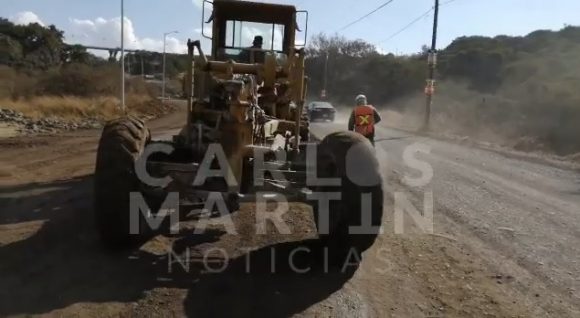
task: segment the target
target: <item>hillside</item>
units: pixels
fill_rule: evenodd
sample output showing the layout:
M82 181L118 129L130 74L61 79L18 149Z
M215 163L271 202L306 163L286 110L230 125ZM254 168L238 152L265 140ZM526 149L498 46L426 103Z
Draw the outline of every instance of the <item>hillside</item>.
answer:
M494 137L492 141L507 140L517 146L522 138L533 148L565 155L580 151L579 129L580 113L580 28L568 26L558 31L536 31L522 37L499 36L492 38L476 36L458 38L439 52L438 78L434 109L434 128L476 137ZM45 27L35 24L20 27L0 17L0 98L18 99L44 95L92 97L106 95L118 95L119 80L115 73L118 63L96 57L82 48L64 43L64 33L52 25ZM306 67L309 78L309 93L315 99L323 88L325 63L328 57L327 92L329 98L339 104L350 105L354 95L364 92L375 105L403 112L405 122L420 117L424 106L422 93L426 76L426 48L415 54L404 56L378 53L374 46L362 40L349 40L342 36L314 35L307 49ZM162 54L152 52L139 52L127 55L126 72L134 77L129 83L129 91L138 94L159 94L144 84L141 75L152 75L161 73ZM173 79L185 70L187 62L186 55L167 54L167 76ZM170 82L170 94L178 94L181 87L178 81Z
M434 107L434 128L476 137L494 137L492 141L502 140L517 145L522 139L530 143L529 147L565 155L580 151L579 129L580 110L580 28L569 26L559 31L535 31L524 37L497 36L493 38L481 37L461 37L439 52L438 79ZM403 112L405 121L415 124L414 120L420 118L424 108L424 97L422 93L426 76L426 50L410 56L379 55L373 46L362 41L353 41L337 36L317 35L311 43L307 64L311 80L310 92L315 99L322 88L324 67L327 51L329 56L328 89L329 98L340 104L350 105L355 95L363 91L375 105Z
M120 100L121 77L118 61L108 61L91 54L81 47L64 43L65 33L52 25L45 27L36 23L25 25L16 25L0 17L0 113L5 115L0 120L24 130L30 127L33 133L37 132L36 126L45 126L45 120L59 123L51 126L73 127L92 126L95 121L101 122L121 115ZM161 89L148 83L141 77L128 74L126 82L127 104L129 111L148 116L154 116L165 111L156 100ZM170 70L176 73L173 56L168 56ZM88 120L90 125L83 124Z
M0 18L0 65L6 65L19 70L47 70L68 63L79 63L91 65L104 65L107 61L88 52L81 46L68 44L64 42L65 33L53 25L45 27L35 23L27 25L16 25L4 18ZM126 54L127 73L134 75L161 73L162 54L157 52L141 51L139 52ZM169 76L173 77L185 68L186 56L181 54L166 54L166 71Z
M519 139L531 141L535 147L565 155L580 151L580 129L578 123L580 119L580 59L580 27L567 27L559 31L536 31L524 37L511 37L501 36L493 38L470 37L457 39L441 53L440 75L443 80L439 93L442 101L449 101L443 104L437 103L441 108L438 113L442 116L441 121L452 118L459 121L454 125L468 132L478 129L477 133L495 133L513 140L517 146ZM526 149L527 145L519 145Z

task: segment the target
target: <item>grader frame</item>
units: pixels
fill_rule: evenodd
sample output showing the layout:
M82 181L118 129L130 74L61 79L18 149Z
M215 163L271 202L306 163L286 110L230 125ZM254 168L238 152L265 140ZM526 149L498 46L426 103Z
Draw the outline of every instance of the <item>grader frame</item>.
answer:
M188 59L191 63L187 70L186 85L186 97L190 106L188 120L189 127L183 132L181 140L187 145L195 144L200 124L210 131L219 130L228 137L220 140L236 179L241 181L243 161L256 147L266 146L268 138L280 132L286 137L293 138L293 149L298 151L300 138L296 136L308 137L308 132L301 133L301 124L305 126L303 111L306 93L306 79L304 67L304 50L295 48L296 18L297 10L292 6L278 5L240 1L214 0L213 5L213 12L209 21L213 22L211 60L207 58L202 49L199 41L188 41ZM251 57L259 53L265 54L263 63L240 63L231 59L225 60L223 56L226 49L226 37L227 23L239 21L283 26L282 52L287 57L283 63L279 63L273 51L250 49ZM211 96L212 88L221 87L229 100L223 102ZM275 130L267 137L266 133L268 128ZM270 121L265 117L276 118ZM272 31L272 42L275 35ZM303 127L304 132L308 127Z
M376 232L355 238L349 234L348 227L362 218L380 223L382 212L382 187L376 159L370 143L363 137L350 132L340 132L328 135L317 146L317 154L313 159L306 153L311 145L308 121L303 109L307 92L307 79L304 66L305 52L295 45L297 11L294 6L227 0L213 0L213 13L205 23L212 22L212 45L210 58L204 54L200 41L188 41L188 66L185 85L188 111L187 120L180 132L170 141L153 141L144 122L132 117L112 121L104 129L97 156L95 189L97 225L104 243L111 247L122 247L143 239L147 235L130 233L131 219L128 212L134 203L128 197L128 193L140 193L146 200L153 215L162 206L169 193L179 193L179 215L191 215L192 210L202 210L211 195L219 193L230 213L237 211L240 201L254 201L256 191L281 193L292 200L307 202L307 194L314 192L339 192L343 199L330 203L329 229L318 235L325 241L332 241L340 247L354 246L364 250L375 240ZM273 33L277 24L282 36L279 40L272 34L269 49L238 47L239 52L249 51L250 62L242 61L228 51L233 47L226 44L227 28L237 25L235 21L272 25ZM348 178L350 156L357 160L353 164L367 174L362 179L372 184L359 185ZM343 182L337 186L311 186L306 183L313 172L316 177L334 177ZM138 167L159 180L171 180L152 185L144 183L138 176ZM372 195L370 217L362 217L362 194ZM314 204L315 223L320 228L319 208ZM209 168L226 172L221 175L207 174ZM309 171L308 164L316 165L320 171ZM276 39L280 50L273 49Z

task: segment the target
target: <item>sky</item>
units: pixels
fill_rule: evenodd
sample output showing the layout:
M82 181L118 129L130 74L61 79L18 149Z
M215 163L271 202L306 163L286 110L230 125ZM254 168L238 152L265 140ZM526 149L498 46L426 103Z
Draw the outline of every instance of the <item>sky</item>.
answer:
M387 1L384 0L261 0L267 2L293 4L300 9L309 11L308 35L319 33L339 34L351 39L362 39L377 46L380 51L398 54L418 53L422 45L431 43L433 12L423 15L434 5L434 0L396 0L360 22L349 27L343 28ZM443 48L459 36L480 35L488 36L503 35L525 35L537 29L559 30L566 25L580 25L580 0L441 0L438 40L438 48ZM46 25L53 24L64 31L67 43L113 47L120 46L120 0L2 0L0 16L20 24L36 22ZM179 31L167 36L166 47L167 52L186 52L186 39L201 39L202 0L124 0L125 12L125 44L127 48L163 51L163 32ZM414 24L393 37L393 35L415 20ZM209 43L205 41L203 46L208 47Z

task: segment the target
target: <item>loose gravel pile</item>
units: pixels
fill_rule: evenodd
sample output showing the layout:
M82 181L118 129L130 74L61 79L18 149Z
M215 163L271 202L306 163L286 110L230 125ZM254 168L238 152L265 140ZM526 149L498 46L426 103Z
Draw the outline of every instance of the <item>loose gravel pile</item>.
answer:
M56 117L49 117L36 120L26 116L22 113L14 110L0 108L0 122L3 122L14 125L18 128L19 132L25 134L35 134L50 133L60 131L69 131L81 129L97 129L102 127L103 123L98 118L87 118L77 121L69 121Z

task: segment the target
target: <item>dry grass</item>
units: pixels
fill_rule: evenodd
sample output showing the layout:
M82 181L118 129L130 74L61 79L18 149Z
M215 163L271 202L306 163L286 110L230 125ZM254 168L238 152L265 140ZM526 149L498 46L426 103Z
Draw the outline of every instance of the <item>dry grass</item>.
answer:
M66 96L62 97L56 96L35 96L37 97L23 98L15 100L9 99L0 99L0 108L6 108L21 112L27 116L36 119L53 116L72 121L90 117L107 120L121 116L122 114L119 107L120 103L119 99L113 96L95 97L84 97ZM126 103L130 113L153 115L161 113L160 103L148 96L138 95L128 95L126 101Z
M123 115L118 97L120 93L120 78L118 74L118 66L111 64L92 66L81 64L68 64L60 67L44 71L34 70L23 71L0 65L0 108L6 108L21 112L28 117L35 119L50 117L56 117L68 121L78 121L88 118L95 118L101 120L109 120ZM164 106L154 97L159 96L158 87L147 84L142 78L132 78L127 80L126 90L127 96L126 103L129 113L150 117L159 115L171 110Z
M430 127L432 131L442 135L451 135L471 138L478 141L501 145L523 151L549 152L562 156L574 155L580 151L580 127L577 122L580 118L580 104L569 98L555 98L547 93L543 96L528 97L519 92L514 98L504 91L500 91L495 94L485 94L472 90L463 83L442 80L439 84L440 89L435 96L432 112ZM425 107L425 98L423 94L418 93L392 102L387 105L379 105L385 123L395 127L407 129L418 129L422 125Z

